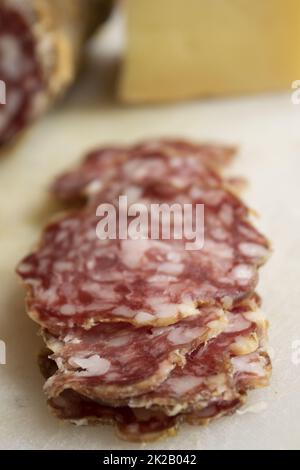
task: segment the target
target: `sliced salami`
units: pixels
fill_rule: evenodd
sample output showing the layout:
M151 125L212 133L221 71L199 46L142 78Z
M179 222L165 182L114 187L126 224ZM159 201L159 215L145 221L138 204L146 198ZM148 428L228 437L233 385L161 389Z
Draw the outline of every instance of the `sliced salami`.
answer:
M257 308L260 301L256 295L237 306L229 315L229 322L224 331L188 355L185 366L176 366L165 381L152 392L121 402L120 395L101 396L96 399L87 398L86 392L75 387L71 390L66 387L60 394L49 399L50 406L55 414L61 419L70 421L76 424L107 423L117 424L118 434L126 440L145 442L174 434L180 423L185 422L196 425L209 423L213 419L230 414L245 403L246 394L250 389L266 386L269 380L271 371L270 359L263 349L266 337L267 323L263 314ZM41 365L48 382L57 375L57 367L61 362L61 347L57 346L56 365L44 355L41 359ZM131 352L129 347L124 355ZM150 359L147 366L151 366ZM128 366L132 364L127 360ZM65 380L69 380L68 374Z
M109 399L113 401L125 397L137 395L153 389L165 380L176 365L181 366L185 363L185 356L199 345L218 335L225 329L228 322L221 309L209 307L201 309L201 313L177 324L161 328L134 328L130 325L121 323L99 325L87 331L80 329L69 330L58 338L44 331L44 337L47 347L55 353L50 357L56 362L58 369L57 373L49 379L44 387L49 397L60 395L64 389L72 389L93 399Z
M169 437L176 435L180 424L186 422L193 425L207 425L211 420L219 418L233 413L244 404L245 400L242 396L231 402L217 402L203 410L184 415L168 416L158 410L133 409L128 407L111 407L104 404L91 401L82 396L73 392L64 392L64 394L57 398L49 400L49 405L53 413L60 419L75 424L79 426L91 424L111 424L116 425L117 435L125 441L146 443Z
M156 440L163 437L174 436L178 429L179 424L186 422L193 425L205 425L213 420L233 413L245 403L246 398L245 391L249 388L256 387L256 375L252 373L246 372L247 378L244 382L240 381L239 386L243 393L237 394L235 399L231 400L215 400L203 408L198 409L196 408L185 413L180 413L174 416L168 416L161 409L153 410L148 410L144 408L131 408L127 406L115 407L109 406L104 403L93 401L73 391L68 390L63 392L60 396L49 400L50 407L54 414L60 419L79 425L95 424L99 423L104 424L115 424L117 427L118 436L128 441L139 442L147 442ZM265 373L264 380L267 381L270 373L269 359L265 354L265 362L261 365L265 367ZM263 352L260 357L264 357Z
M61 420L70 422L79 426L91 424L116 424L119 436L126 440L136 442L148 442L172 435L176 433L177 426L176 419L160 412L137 409L133 410L126 406L120 407L112 407L98 401L94 401L71 390L65 390L57 397L48 399L49 406L54 415ZM46 349L39 354L39 367L44 378L48 379L55 374L57 367L54 361L49 358L50 351ZM143 423L140 423L141 416ZM142 432L135 432L140 430Z
M198 305L212 304L228 308L253 292L257 282L257 269L266 259L269 253L268 241L251 226L234 199L223 199L213 206L206 205L204 225L205 242L202 249L190 251L185 249L186 240L142 240L99 240L96 231L99 220L92 212L84 211L69 215L49 225L44 232L41 243L36 251L24 259L17 269L28 290L27 303L30 316L44 327L52 331L65 327L81 326L87 329L102 321L125 321L140 326L147 324L158 326L168 325L188 316L197 314Z
M259 268L266 260L270 252L269 241L251 224L249 208L236 196L218 170L231 159L234 152L231 148L194 144L183 141L163 139L144 142L132 147L106 147L90 153L81 166L58 179L51 190L60 198L68 201L83 196L84 206L71 213L63 214L46 227L37 248L20 263L17 270L27 289L27 307L29 315L42 326L42 336L50 351L39 362L47 378L45 389L51 408L59 418L79 424L112 422L117 425L118 433L124 439L143 442L174 434L180 423L205 424L211 420L232 413L243 404L249 390L267 385L271 371L270 359L265 350L268 324L260 310L260 299L255 293ZM153 206L168 208L167 219L164 212L153 237L151 218ZM188 219L189 231L177 226L186 206L191 208ZM112 211L113 224L106 229L102 219L103 211ZM200 205L205 207L200 227L194 220ZM130 207L136 203L137 213L147 215L136 220ZM131 238L131 226L139 226L139 236ZM120 200L125 196L127 207L120 206ZM125 216L125 233L120 231Z
M165 381L151 393L131 399L129 403L131 407L158 408L168 414L173 415L191 410L201 410L216 402L233 401L250 388L266 385L268 381L268 362L264 355L259 352L260 343L264 343L266 335L267 322L256 312L258 324L253 323L251 313L248 320L248 314L231 314L228 327L216 338L201 346L186 357L187 361L184 367L176 367ZM257 333L264 334L260 339ZM264 323L263 332L261 327Z
M178 420L174 417L170 417L159 411L151 411L139 409L135 410L128 407L111 407L102 403L98 403L80 395L72 391L66 391L61 395L48 401L51 410L58 419L70 422L79 426L91 424L111 424L116 425L118 436L126 441L137 442L149 442L175 435L178 427Z
M162 138L160 139L149 139L138 144L134 147L134 151L138 153L142 151L151 152L159 150L165 151L169 153L171 157L184 155L191 156L195 156L199 158L208 165L217 169L221 169L231 163L237 151L235 146L215 144L213 143L197 143L183 139L169 138Z
M166 141L150 141L131 147L110 147L97 149L89 153L78 167L64 174L56 180L52 188L52 192L61 199L68 200L80 197L90 198L115 182L121 183L125 187L129 186L152 189L159 189L158 195L172 195L185 192L185 195L192 185L204 187L217 188L223 185L220 175L214 170L216 160L221 164L222 160L227 161L229 156L234 154L234 149L220 146L191 144Z

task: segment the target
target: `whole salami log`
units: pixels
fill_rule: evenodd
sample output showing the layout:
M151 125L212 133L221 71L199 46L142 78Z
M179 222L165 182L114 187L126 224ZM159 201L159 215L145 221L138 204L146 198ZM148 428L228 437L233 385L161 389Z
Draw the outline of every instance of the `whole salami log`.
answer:
M111 0L0 0L0 79L6 84L6 104L0 105L0 146L10 141L21 131L46 110L53 100L63 93L73 80L81 58L83 47L87 39L104 20L109 12Z

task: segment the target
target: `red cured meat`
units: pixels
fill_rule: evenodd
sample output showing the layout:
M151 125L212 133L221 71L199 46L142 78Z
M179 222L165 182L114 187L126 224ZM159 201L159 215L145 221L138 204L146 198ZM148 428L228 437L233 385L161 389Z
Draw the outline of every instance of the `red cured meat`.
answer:
M132 147L109 147L97 149L89 153L78 167L65 173L57 179L52 187L53 193L60 198L66 200L82 196L89 197L94 194L102 191L115 180L125 186L134 185L153 187L157 185L181 192L189 188L193 182L197 185L203 185L207 187L217 187L223 185L219 174L214 169L216 161L225 163L234 152L234 148L210 145L200 145L174 141L148 141Z
M267 324L259 309L261 300L255 293L259 268L266 260L270 252L270 242L251 225L249 209L231 190L218 170L232 158L233 148L194 144L174 139L161 139L144 142L132 147L106 147L90 153L81 166L57 179L52 190L61 199L72 200L83 196L84 208L60 217L46 227L38 247L19 264L18 273L27 288L27 307L30 316L42 326L42 335L50 351L48 359L42 358L41 365L47 376L45 387L50 407L59 418L81 424L110 422L117 424L118 434L124 439L144 442L175 433L180 423L205 424L211 420L232 413L245 402L247 391L267 385L271 371L270 359L265 351ZM116 239L99 240L97 206L103 203L110 203L118 216L124 215L118 204L120 196L127 196L128 205L137 203L148 209L154 204L177 204L180 210L190 203L194 216L198 204L204 204L204 244L191 250L185 249L191 232L179 239L174 232L177 214L171 220L171 236L165 240L161 231L155 239L151 239L149 226L144 220L141 227L146 238L131 240L118 237L119 222L116 223Z
M160 328L134 328L130 325L121 323L99 325L87 331L80 329L69 330L63 335L57 338L45 332L44 336L47 345L54 353L52 357L58 366L58 371L46 384L45 390L49 396L59 395L65 388L71 388L92 398L107 398L114 400L129 396L133 396L151 390L164 381L177 364L181 366L185 363L185 355L193 350L199 345L218 335L227 326L227 320L224 316L222 310L210 307L201 309L199 315L187 319L176 324Z
M152 392L132 399L129 403L133 408L140 407L164 409L167 414L176 414L190 410L202 410L217 401L233 401L248 389L255 387L266 385L269 377L269 360L267 356L259 351L260 345L265 342L267 323L256 311L254 316L249 312L243 314L239 313L229 314L229 323L226 329L214 339L210 340L207 344L201 345L194 351L187 356L187 361L184 367L177 367L171 372L166 380Z
M41 68L37 58L35 40L31 26L28 19L23 13L12 7L6 7L6 1L0 8L0 80L3 80L6 86L6 104L0 105L0 145L4 144L28 124L34 118L35 108L41 92L44 90L45 85Z
M137 325L150 324L158 326L173 323L186 316L197 314L196 308L204 303L227 307L254 291L257 280L257 269L265 260L269 254L267 241L240 214L240 207L236 209L225 202L211 209L207 206L205 212L205 241L203 249L192 251L185 250L185 240L99 240L95 232L99 219L91 213L85 211L67 216L47 227L37 251L25 258L18 268L18 272L28 289L27 305L31 317L51 331L65 327L80 326L87 328L104 321L126 321Z

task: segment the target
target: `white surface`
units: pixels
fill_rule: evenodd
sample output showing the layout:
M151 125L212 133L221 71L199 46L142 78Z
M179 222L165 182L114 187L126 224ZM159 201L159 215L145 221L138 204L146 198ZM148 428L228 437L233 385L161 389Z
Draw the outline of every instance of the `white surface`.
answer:
M165 135L177 135L203 140L216 140L240 144L241 151L234 167L234 173L246 176L251 184L245 195L247 202L262 215L260 226L274 242L274 254L266 268L262 270L259 288L270 323L270 343L273 353L274 374L269 388L251 394L248 412L223 419L204 428L183 426L177 437L145 447L149 449L300 449L300 353L293 356L293 342L300 339L300 137L300 106L291 105L290 95L266 96L230 100L206 101L157 107L123 108L107 99L96 99L98 88L91 85L97 80L86 77L68 100L44 119L11 151L0 160L0 338L7 343L7 365L0 365L0 449L7 449L128 449L137 449L139 445L125 443L117 439L111 427L76 427L61 424L48 412L42 390L42 382L35 359L42 341L36 336L37 326L24 315L24 294L14 274L15 265L37 239L41 226L57 208L47 195L47 188L54 175L76 162L84 151L96 145L109 142L130 142L146 137ZM106 83L110 83L110 75L106 75Z

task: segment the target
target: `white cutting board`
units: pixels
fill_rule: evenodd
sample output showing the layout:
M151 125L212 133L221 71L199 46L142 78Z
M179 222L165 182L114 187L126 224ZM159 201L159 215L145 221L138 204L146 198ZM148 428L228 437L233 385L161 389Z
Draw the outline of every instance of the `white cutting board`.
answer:
M0 365L0 449L134 449L138 448L159 449L300 449L300 166L300 106L292 105L290 94L206 101L161 106L129 108L120 106L104 94L109 92L113 64L106 60L101 88L97 77L88 70L69 98L35 126L14 149L8 152L0 161L0 339L6 342L6 365ZM262 215L259 225L274 243L274 253L268 265L262 270L259 290L264 300L264 309L270 321L270 342L273 359L274 373L270 387L253 393L243 413L216 422L207 427L182 427L177 437L146 446L125 443L117 439L112 427L77 427L61 424L48 412L36 359L42 341L37 336L37 327L24 313L24 293L14 273L15 264L35 243L41 228L56 208L47 195L47 188L54 176L78 161L82 153L98 144L132 142L145 137L172 135L239 144L241 150L231 173L245 175L251 184L245 194L246 201ZM293 349L298 339L298 353Z

